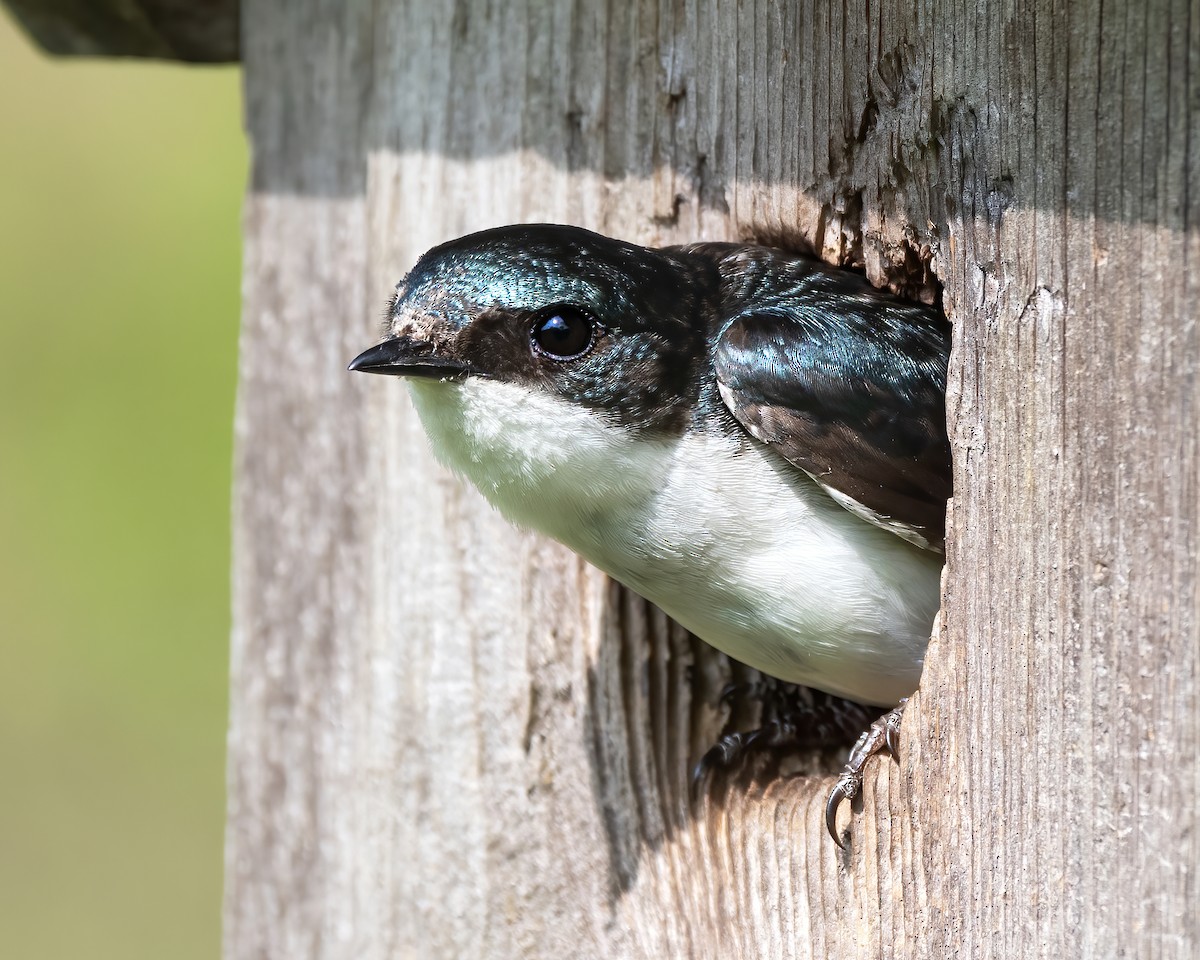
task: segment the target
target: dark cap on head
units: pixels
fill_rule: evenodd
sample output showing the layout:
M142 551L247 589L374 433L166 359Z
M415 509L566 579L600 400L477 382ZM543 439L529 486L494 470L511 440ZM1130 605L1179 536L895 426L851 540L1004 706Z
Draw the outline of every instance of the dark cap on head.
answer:
M574 227L542 224L501 227L462 237L429 250L398 286L387 316L389 338L352 361L351 370L452 380L477 376L528 384L605 413L631 428L668 428L679 423L696 400L699 362L705 357L705 326L700 315L716 282L715 270L670 251L649 250Z

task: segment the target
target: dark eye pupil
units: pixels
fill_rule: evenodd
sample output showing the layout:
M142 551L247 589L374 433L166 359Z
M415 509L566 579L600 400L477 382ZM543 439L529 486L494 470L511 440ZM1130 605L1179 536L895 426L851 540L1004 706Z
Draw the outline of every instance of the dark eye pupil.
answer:
M590 318L580 312L563 309L534 323L532 338L539 351L555 359L568 359L576 357L586 352L592 342L593 326Z

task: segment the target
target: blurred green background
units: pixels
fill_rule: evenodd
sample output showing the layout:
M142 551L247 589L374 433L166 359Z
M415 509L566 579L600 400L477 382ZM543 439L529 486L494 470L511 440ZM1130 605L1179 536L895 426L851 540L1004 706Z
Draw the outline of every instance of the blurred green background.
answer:
M47 958L216 958L219 954L229 575L229 496L240 269L239 211L247 166L237 70L117 61L49 60L0 14L0 803L0 956L23 960Z

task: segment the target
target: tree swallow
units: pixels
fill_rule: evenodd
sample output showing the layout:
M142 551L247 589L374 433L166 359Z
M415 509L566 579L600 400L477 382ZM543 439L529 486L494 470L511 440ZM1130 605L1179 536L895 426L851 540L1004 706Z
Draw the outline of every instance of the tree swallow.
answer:
M409 377L414 403L437 458L472 482L509 521L548 534L657 605L701 639L772 676L869 704L894 706L916 688L939 597L946 501L952 488L944 402L950 327L940 311L875 290L863 277L804 256L760 246L714 242L650 250L569 226L523 224L484 231L435 247L400 281L387 311L387 338L352 361L350 370Z

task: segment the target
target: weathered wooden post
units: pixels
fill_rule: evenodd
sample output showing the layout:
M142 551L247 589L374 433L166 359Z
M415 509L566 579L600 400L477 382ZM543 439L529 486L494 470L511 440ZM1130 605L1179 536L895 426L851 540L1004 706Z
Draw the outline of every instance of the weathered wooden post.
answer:
M246 209L246 296L239 406L226 952L228 957L1193 957L1199 949L1197 510L1197 258L1200 254L1200 17L1189 1L1076 5L740 3L523 4L247 0L241 18L254 174ZM686 807L686 767L721 725L715 698L728 665L561 549L510 529L432 461L400 385L347 376L344 363L367 342L390 286L427 245L479 227L520 220L568 221L645 243L730 238L812 244L833 262L862 262L873 280L929 295L940 281L955 330L949 410L956 473L942 623L905 725L900 764L878 763L847 855L824 836L818 811L828 777L778 781L761 790L731 787L699 812Z

